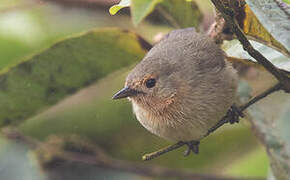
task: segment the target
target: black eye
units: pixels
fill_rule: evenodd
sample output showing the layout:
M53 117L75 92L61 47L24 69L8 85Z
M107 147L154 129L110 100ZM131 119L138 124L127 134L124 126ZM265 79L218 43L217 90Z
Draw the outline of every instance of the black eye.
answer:
M154 79L148 79L145 83L147 88L151 88L155 86L156 82L156 80Z

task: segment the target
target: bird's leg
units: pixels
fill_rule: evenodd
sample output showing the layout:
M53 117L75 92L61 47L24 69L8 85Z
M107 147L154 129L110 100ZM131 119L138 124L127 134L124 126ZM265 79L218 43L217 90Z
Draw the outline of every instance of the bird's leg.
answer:
M209 136L208 135L216 130L223 125L227 123L234 124L234 123L238 123L239 121L239 117L244 117L244 115L240 109L234 104L230 107L230 108L227 113L222 119L222 120L218 122L215 126L209 129L208 132L205 136Z
M234 104L233 104L227 113L228 121L230 124L239 123L239 119L240 117L244 117L244 115L240 109Z
M190 142L185 142L185 143L188 147L186 151L184 152L184 156L188 156L191 152L192 151L193 153L198 154L199 152L199 146L200 142L198 141L188 141Z
M208 130L208 132L206 135L206 136L213 132L220 127L225 124L228 123L232 124L240 122L239 121L239 119L240 117L244 117L244 115L240 109L234 104L230 107L230 108L227 113L222 120L218 122L215 126ZM188 147L186 151L184 152L184 156L188 156L191 152L191 151L196 154L198 154L199 150L199 146L200 142L198 141L196 141L192 140L194 141L184 142Z

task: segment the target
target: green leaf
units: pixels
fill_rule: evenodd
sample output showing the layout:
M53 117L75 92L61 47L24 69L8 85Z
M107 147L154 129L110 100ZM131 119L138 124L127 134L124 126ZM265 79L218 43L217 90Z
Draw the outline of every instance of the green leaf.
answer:
M290 176L290 149L289 136L290 138L289 123L289 107L290 103L289 98L290 98L289 94L281 93L276 93L268 97L266 104L264 99L264 104L252 106L248 111L254 119L253 118L252 122L260 137L263 143L267 148L270 159L272 171L274 176L278 179L288 179ZM288 109L285 111L283 110Z
M289 56L290 46L290 38L289 33L290 25L289 12L290 14L289 6L288 8L284 8L280 7L278 3L274 0L246 0L247 3L264 28L276 39L283 47L283 48L287 49ZM289 5L284 4L288 7Z
M66 96L75 92L80 89L105 76L111 72L123 67L127 66L141 59L147 50L143 47L145 41L131 32L123 31L116 29L100 29L61 41L45 51L26 60L11 68L5 69L0 72L0 127L11 123L15 123L25 119L53 105Z
M245 34L250 38L257 41L262 43L270 47L272 47L278 50L284 54L288 56L290 56L290 54L288 50L271 35L264 27L260 22L248 5L246 4L241 12L241 17L245 17L243 18L238 18L239 23Z
M147 16L153 11L156 5L162 1L163 0L132 0L131 3L131 11L133 24L136 26Z
M169 22L172 25L176 28L197 27L199 27L198 26L202 19L202 14L197 5L194 1L182 0L166 0L158 4L157 8L158 10Z
M109 10L109 11L111 15L115 15L119 10L123 8L128 7L130 6L131 2L130 0L122 0L117 4L112 6Z
M290 130L289 132L290 123L289 119L290 115L290 98L285 105L282 109L283 109L281 114L280 115L278 123L279 133L280 134L282 139L288 143L288 144L290 148ZM290 150L289 148L289 152L290 154Z
M0 70L6 67L7 66L14 64L18 62L20 58L28 54L32 51L33 51L33 47L31 47L21 41L20 40L7 37L4 37L0 35L0 59L1 57L0 64Z
M48 110L33 117L27 120L19 126L20 130L24 132L27 135L45 139L48 135L57 134L75 134L100 140L104 137L109 137L122 128L122 124L126 123L126 127L136 126L137 122L132 120L132 111L128 101L124 100L114 101L111 96L123 87L128 71L134 67L130 66L119 70L108 75L89 87L85 88L74 95L52 107ZM57 122L58 126L54 126Z
M271 165L272 171L276 179L288 179L290 175L290 143L289 139L290 135L289 126L289 117L290 95L286 93L280 91L272 94L268 96L259 102L254 104L247 109L248 114L246 118L251 121L252 128L257 136L266 148ZM257 79L250 82L256 91L258 87L265 86L265 84L272 86L275 82L274 78L270 77L262 73L258 76L263 76L267 78L266 81L257 82ZM244 103L249 100L244 99L239 99ZM250 97L252 93L249 93L249 97ZM258 93L253 93L256 95Z
M148 15L149 15L156 7L159 11L174 27L179 28L193 27L197 27L200 22L202 18L202 14L197 5L194 1L188 0L131 0L122 0L119 4L112 6L109 10L110 14L113 15L117 13L121 9L125 7L129 7L131 4L131 9L133 24L137 25Z
M269 156L273 173L276 177L276 179L287 179L290 174L290 144L289 139L290 135L289 126L289 117L290 113L289 108L290 107L289 94L280 91L272 94L259 102L251 106L248 110L249 116L247 117L251 120L254 130L266 148ZM289 58L271 48L257 42L251 41L252 45L276 66L280 68L285 70L290 71L290 63ZM254 59L245 51L237 40L235 40L227 43L229 47L226 51L227 55L233 56L245 59L250 59L254 61ZM255 91L262 92L261 90L256 90L257 87L265 87L265 83L273 85L275 81L272 77L272 80L268 75L266 79L261 80L263 72L259 72L259 82L255 81L250 83L256 85ZM244 98L240 100L244 103L248 100ZM250 91L248 91L249 97L250 95Z
M250 40L251 43L255 49L256 49L261 53L270 61L277 67L279 68L290 72L290 62L288 57L279 52L274 49L264 45L255 41ZM231 40L233 41L226 42L223 44L223 48L226 52L228 56L236 57L238 58L247 59L256 62L256 60L249 55L245 50L244 52L242 45L236 40Z

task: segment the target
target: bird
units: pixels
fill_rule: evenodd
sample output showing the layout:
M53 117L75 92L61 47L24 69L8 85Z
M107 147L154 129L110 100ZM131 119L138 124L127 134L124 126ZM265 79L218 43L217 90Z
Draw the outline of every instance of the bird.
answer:
M208 135L208 131L216 125L227 113L234 103L236 95L238 80L237 74L230 62L225 61L225 54L211 38L204 34L198 33L192 28L174 30L169 33L158 43L152 47L142 60L133 69L128 75L126 79L124 88L114 95L112 99L128 98L132 105L134 113L140 123L150 132L167 140L178 142L186 142L190 151L191 149L194 153L198 153L198 146L201 139Z

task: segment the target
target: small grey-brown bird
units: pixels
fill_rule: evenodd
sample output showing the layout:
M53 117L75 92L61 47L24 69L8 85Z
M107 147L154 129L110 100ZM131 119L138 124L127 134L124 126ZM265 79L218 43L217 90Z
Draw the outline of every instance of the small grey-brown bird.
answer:
M237 85L237 76L230 63L226 62L224 53L208 36L197 33L193 28L188 28L173 31L167 35L149 51L142 61L131 71L127 77L124 88L114 95L112 99L128 98L132 103L134 112L138 120L146 129L155 134L166 139L175 141L190 142L191 146L198 145L200 140L207 135L208 131L218 123L227 112L234 102ZM198 150L196 147L191 150L197 154Z

